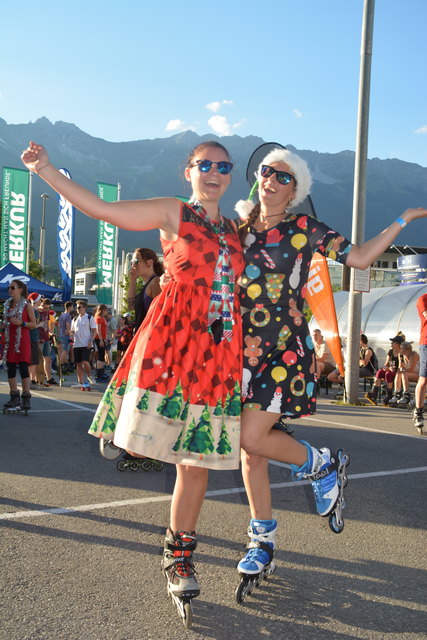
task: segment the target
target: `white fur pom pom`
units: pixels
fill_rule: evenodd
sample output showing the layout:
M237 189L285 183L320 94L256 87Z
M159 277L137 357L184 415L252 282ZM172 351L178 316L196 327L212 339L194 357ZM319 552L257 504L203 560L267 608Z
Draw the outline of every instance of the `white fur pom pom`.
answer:
M239 200L236 204L234 208L238 214L240 218L244 221L248 219L250 214L255 206L254 202L250 200Z

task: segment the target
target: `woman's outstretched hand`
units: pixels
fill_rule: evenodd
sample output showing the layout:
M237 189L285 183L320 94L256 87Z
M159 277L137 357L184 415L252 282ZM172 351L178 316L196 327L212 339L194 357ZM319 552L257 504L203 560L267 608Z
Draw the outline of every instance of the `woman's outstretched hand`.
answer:
M33 172L38 173L41 169L49 164L49 159L48 154L45 148L41 145L39 145L32 141L30 141L29 146L24 151L21 155L21 159L24 164L26 168Z
M409 221L427 217L427 209L425 208L420 207L418 208L411 208L406 210L403 215L405 215L405 219Z

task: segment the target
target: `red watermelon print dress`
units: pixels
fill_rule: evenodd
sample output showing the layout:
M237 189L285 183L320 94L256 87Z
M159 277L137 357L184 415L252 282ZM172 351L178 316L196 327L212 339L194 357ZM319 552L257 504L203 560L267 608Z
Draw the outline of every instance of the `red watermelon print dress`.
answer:
M242 329L239 303L234 284L244 270L243 253L233 224L223 217L218 224L212 222L199 204L182 202L178 238L174 241L161 240L164 253L164 264L172 279L152 303L145 319L132 341L106 390L89 430L90 434L110 440L118 446L158 460L175 464L185 464L215 469L235 469L239 467L240 451L241 379L242 369ZM225 281L218 271L218 264L222 261ZM221 318L218 337L218 314Z

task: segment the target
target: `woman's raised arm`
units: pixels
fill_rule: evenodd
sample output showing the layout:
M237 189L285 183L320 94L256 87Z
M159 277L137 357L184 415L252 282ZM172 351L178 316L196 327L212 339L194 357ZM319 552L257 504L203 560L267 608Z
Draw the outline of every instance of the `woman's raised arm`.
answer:
M353 245L350 250L346 263L346 266L362 269L367 269L393 242L404 226L414 220L427 217L427 209L423 208L418 208L414 209L408 209L388 227L378 235L362 244L361 246Z
M45 182L87 216L108 222L123 229L140 231L158 228L168 233L177 234L179 225L179 201L173 198L158 198L143 200L123 201L111 203L102 200L93 193L65 176L50 163L47 151L43 146L31 141L28 147L21 155L22 161L27 168L41 177Z

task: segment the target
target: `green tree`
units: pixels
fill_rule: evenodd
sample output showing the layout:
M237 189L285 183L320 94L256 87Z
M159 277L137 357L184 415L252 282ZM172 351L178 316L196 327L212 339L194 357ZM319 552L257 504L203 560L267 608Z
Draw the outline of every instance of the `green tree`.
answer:
M107 387L103 397L95 415L95 418L90 428L90 433L96 433L99 427L101 420L106 412L105 420L101 432L109 434L114 432L117 420L116 409L114 402L114 387L112 385Z
M236 381L232 394L227 394L225 406L223 411L229 416L239 416L241 413L241 401L240 386L238 382Z
M212 427L210 417L209 409L206 404L197 425L193 431L191 438L188 441L188 433L186 440L187 446L182 447L192 452L199 453L201 460L204 455L214 452L214 443L212 435Z
M127 380L125 379L123 379L119 387L116 392L118 396L124 396L124 395L126 391L127 384Z
M142 395L140 400L138 404L137 405L137 409L141 411L147 411L147 410L149 406L149 399L150 391L146 390L144 394Z
M163 416L174 420L178 418L182 409L183 399L182 387L179 381L172 394L166 394L163 399L160 403L156 411Z
M223 423L219 441L215 451L220 455L224 456L232 451L231 443L229 439L225 424Z
M173 451L178 452L180 448L181 444L181 442L185 429L185 425L184 425L181 430L179 434L178 438L175 443L172 449Z

